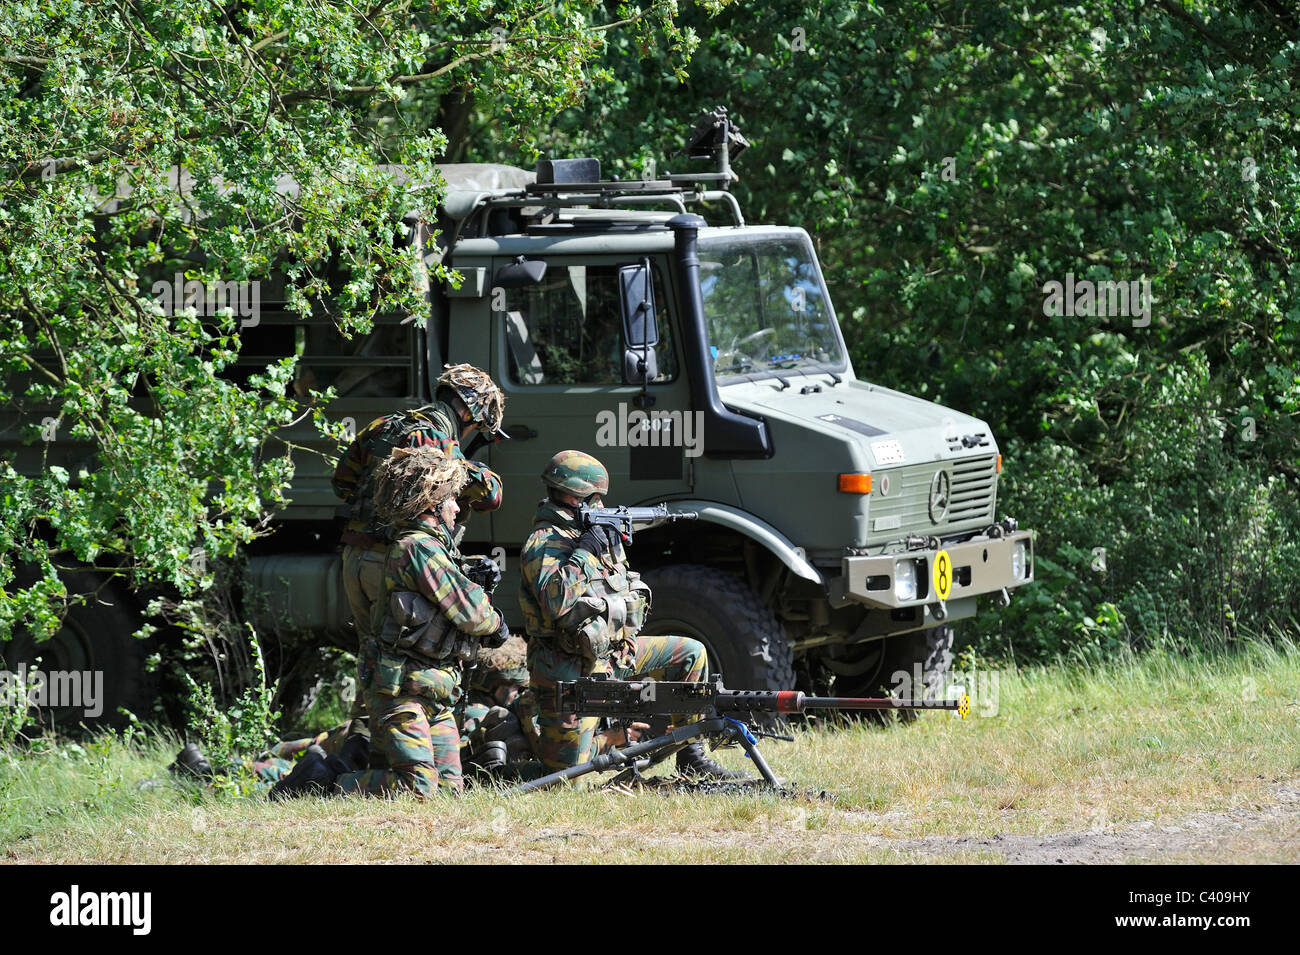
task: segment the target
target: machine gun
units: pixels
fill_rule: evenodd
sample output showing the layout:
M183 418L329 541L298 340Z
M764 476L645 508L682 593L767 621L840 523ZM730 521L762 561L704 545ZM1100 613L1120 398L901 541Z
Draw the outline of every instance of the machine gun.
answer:
M718 682L618 681L601 675L557 683L555 692L559 712L588 716L618 717L624 724L656 717L700 715L703 719L674 728L660 736L606 752L588 762L544 776L516 787L511 792L522 793L546 788L594 772L620 769L633 776L692 741L704 737L740 744L767 784L778 789L778 781L757 748L757 736L788 740L792 739L749 727L756 714L792 715L813 710L905 710L928 709L956 710L964 720L970 711L969 698L963 693L959 700L874 698L810 697L799 691L727 690Z
M591 529L596 527L611 528L621 536L624 543L630 543L635 530L652 528L662 524L684 519L693 520L698 518L697 512L670 512L665 503L649 507L626 507L598 508L583 504L578 509L578 515L584 529Z

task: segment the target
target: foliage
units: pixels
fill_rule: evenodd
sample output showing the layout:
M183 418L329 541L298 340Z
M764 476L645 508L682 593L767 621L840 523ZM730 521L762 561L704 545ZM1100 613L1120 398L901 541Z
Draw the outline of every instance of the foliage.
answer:
M491 113L524 149L552 111L574 102L604 74L596 58L610 34L649 50L658 42L680 59L694 40L674 24L676 4L665 0L637 10L580 0L555 3L379 1L367 7L275 0L244 3L28 0L0 10L0 402L21 419L30 448L0 466L0 637L21 626L48 638L70 600L55 565L91 566L193 595L213 585L206 564L262 533L292 474L290 449L269 439L306 409L290 387L295 363L289 358L243 380L231 374L263 292L276 294L298 316L327 315L346 335L364 333L375 315L420 313L419 264L402 222L432 222L440 191L434 164L448 141L438 126L469 102ZM289 277L283 290L259 287L274 266Z
M277 740L276 729L280 714L273 704L277 686L267 683L265 665L255 632L248 628L248 641L257 680L231 703L218 702L210 683L197 683L187 673L186 678L190 691L188 724L192 735L214 768L227 766L250 754L260 753Z
M983 613L972 628L983 644L1035 655L1098 640L1110 649L1188 625L1212 632L1297 626L1300 595L1289 583L1300 543L1300 312L1293 262L1300 231L1299 111L1291 87L1300 68L1300 20L1283 4L1182 2L876 3L824 0L818 4L741 2L710 21L693 12L683 19L701 35L688 82L635 61L627 43L611 43L608 60L615 79L580 109L562 115L549 145L556 154L598 154L615 174L682 169L673 138L700 110L726 104L754 144L738 159L738 192L749 221L803 224L815 238L859 376L978 415L989 422L1006 455L1000 509L1038 531L1037 585L1018 592L1009 613ZM1046 284L1075 280L1151 282L1150 314L1049 314ZM1094 571L1095 548L1106 548L1106 572Z
M23 682L17 680L18 673L0 672L0 705L0 755L6 754L8 748L30 724L32 708L29 703L41 686L33 674L27 673Z

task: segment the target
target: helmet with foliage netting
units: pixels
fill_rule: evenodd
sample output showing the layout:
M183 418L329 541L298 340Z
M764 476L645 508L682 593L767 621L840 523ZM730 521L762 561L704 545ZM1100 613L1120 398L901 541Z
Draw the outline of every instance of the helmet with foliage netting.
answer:
M437 386L450 388L464 401L479 431L490 436L500 436L500 427L503 419L504 395L488 374L470 364L445 365L443 374L438 378Z
M499 683L508 682L527 683L529 678L527 663L527 643L517 635L512 635L501 647L490 649L481 649L478 653L472 677L473 685L488 692Z
M455 497L468 481L468 472L463 461L433 446L424 446L413 448L394 448L389 456L377 467L373 504L382 520L391 523L403 520L411 520L428 511L434 510L446 500Z

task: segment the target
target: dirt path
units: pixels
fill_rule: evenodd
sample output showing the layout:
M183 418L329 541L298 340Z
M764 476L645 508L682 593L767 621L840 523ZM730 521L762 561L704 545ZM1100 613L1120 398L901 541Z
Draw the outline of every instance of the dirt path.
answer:
M957 837L930 837L892 842L893 848L942 857L959 852L1001 854L1009 864L1103 864L1137 862L1177 863L1182 862L1219 863L1300 862L1300 789L1283 786L1273 791L1271 804L1223 812L1197 812L1175 820L1156 822L1148 821L1121 828L1066 832L1042 837L1022 834L997 834L989 838Z

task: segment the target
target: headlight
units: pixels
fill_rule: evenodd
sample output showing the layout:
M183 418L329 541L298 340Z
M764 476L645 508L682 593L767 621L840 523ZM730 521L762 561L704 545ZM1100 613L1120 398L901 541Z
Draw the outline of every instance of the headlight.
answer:
M1014 579L1025 579L1027 567L1027 542L1022 540L1013 543L1011 555L1012 559L1012 570Z
M894 595L899 602L914 600L917 595L917 562L912 560L903 560L895 563L894 572Z

